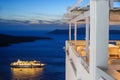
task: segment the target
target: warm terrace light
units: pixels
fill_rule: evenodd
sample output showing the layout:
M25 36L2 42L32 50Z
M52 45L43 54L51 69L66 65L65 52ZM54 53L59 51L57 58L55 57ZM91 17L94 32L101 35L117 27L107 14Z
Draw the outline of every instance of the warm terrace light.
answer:
M113 2L115 1L119 1L120 3L120 0L90 0L90 3L86 4L87 5L80 6L80 2L82 5L82 1L87 1L85 0L78 0L72 7L68 9L66 15L69 14L69 16L63 16L67 21L69 25L69 39L70 40L66 41L66 80L79 80L77 79L84 80L120 80L120 78L116 76L119 75L120 77L120 73L118 73L118 70L120 70L120 53L119 46L115 43L117 43L116 39L114 42L112 39L113 44L110 43L108 39L109 39L109 25L112 24L117 25L115 24L120 24L120 9L118 8L113 7ZM84 23L86 24L86 30L85 28L86 34L86 40L84 40L85 44L83 47L82 43L84 42L80 42L83 40L76 40L77 34L77 30L76 26L80 23L80 24ZM71 25L74 24L74 40L71 39L72 34L71 31Z
M120 24L120 9L116 10L110 10L109 21L110 19L110 24Z

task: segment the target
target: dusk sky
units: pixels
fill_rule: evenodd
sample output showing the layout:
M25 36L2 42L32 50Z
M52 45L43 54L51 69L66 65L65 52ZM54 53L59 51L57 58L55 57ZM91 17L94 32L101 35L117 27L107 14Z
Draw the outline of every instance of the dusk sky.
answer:
M77 0L0 0L0 18L4 19L13 20L27 20L34 21L34 22L38 20L45 20L49 21L60 20L64 13L65 13L68 6L72 6ZM89 0L85 0L87 1Z
M0 0L0 22L6 22L6 21L10 23L12 23L12 22L16 24L21 23L21 22L27 24L25 23L36 24L41 23L48 24L52 22L58 22L59 24L59 21L63 15L66 11L67 7L71 6L78 0ZM84 1L82 5L85 5L83 4L89 1L90 0L84 0ZM117 6L120 4L114 4Z
M76 0L0 0L0 18L4 19L13 20L32 20L30 21L34 20L32 21L39 20L45 20L50 21L59 20L61 17L65 12L67 7L72 5Z
M33 30L37 30L41 29L41 30L45 29L43 30L50 29L48 30L54 29L65 28L64 25L59 24L61 23L60 20L64 14L65 12L66 14L66 9L70 6L71 6L78 0L0 0L0 30L28 30L26 29ZM84 3L87 1L83 2ZM29 25L29 29L28 27Z

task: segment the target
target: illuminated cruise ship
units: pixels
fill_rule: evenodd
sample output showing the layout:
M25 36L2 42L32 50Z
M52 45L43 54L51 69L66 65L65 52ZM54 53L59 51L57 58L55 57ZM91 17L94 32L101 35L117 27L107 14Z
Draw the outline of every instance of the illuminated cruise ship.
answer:
M40 68L45 66L45 64L41 63L40 62L35 60L33 61L23 61L19 60L16 62L14 62L10 64L12 68Z
M114 6L114 2L120 2L120 0L90 0L88 3L84 4L82 2L87 0L78 0L73 6L68 8L66 14L65 13L62 19L69 24L69 40L66 41L66 47L65 45L66 55L66 80L120 80L120 41L116 40L109 40L109 25L112 24L117 25L115 24L120 24L120 8L118 7L115 8ZM77 40L77 25L83 24L84 22L86 25L86 40ZM74 40L71 39L72 31L71 33L71 28L74 24Z

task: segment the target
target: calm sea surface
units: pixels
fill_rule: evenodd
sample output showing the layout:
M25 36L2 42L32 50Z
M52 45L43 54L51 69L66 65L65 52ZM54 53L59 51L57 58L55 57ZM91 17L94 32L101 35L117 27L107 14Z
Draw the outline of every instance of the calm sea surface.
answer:
M65 53L63 48L64 46L64 42L67 38L67 35L59 35L45 34L45 32L41 31L7 31L5 32L0 32L1 33L12 35L21 36L41 36L50 37L54 39L52 40L37 40L33 42L29 42L16 44L12 44L11 46L5 47L0 47L0 80L65 80ZM17 60L17 59L26 60L37 60L41 61L41 62L46 64L45 68L43 69L35 68L37 69L22 69L22 70L18 68L19 69L13 69L10 67L10 63Z
M1 31L0 33L12 35L21 36L41 36L50 37L54 39L52 40L37 40L33 42L29 42L16 44L12 44L11 46L4 47L0 47L0 80L65 80L65 53L63 48L65 44L65 41L68 37L68 35L60 35L46 34L46 30L45 32L43 31ZM41 62L46 64L45 68L25 68L21 70L20 68L12 68L10 67L10 63L16 61L17 59L26 60L37 60L41 61ZM113 39L120 39L120 35L111 35L110 38ZM78 36L82 39L85 39L85 37L84 35L80 35Z

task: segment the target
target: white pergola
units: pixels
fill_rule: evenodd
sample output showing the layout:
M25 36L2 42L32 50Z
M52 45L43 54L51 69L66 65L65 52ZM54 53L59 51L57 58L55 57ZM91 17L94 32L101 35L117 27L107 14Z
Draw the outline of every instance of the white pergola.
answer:
M73 22L74 26L74 39L76 43L77 37L77 24L80 23L85 23L86 25L86 58L88 58L89 47L90 45L90 65L90 80L98 80L99 77L96 77L97 73L96 67L98 67L106 69L108 66L108 50L109 32L109 24L120 24L120 8L114 8L113 6L113 2L120 2L120 0L90 0L90 3L82 7L78 7L78 6L83 0L78 0L72 7L68 9L66 14L63 17L63 19L69 23L69 40L71 40L71 25Z

